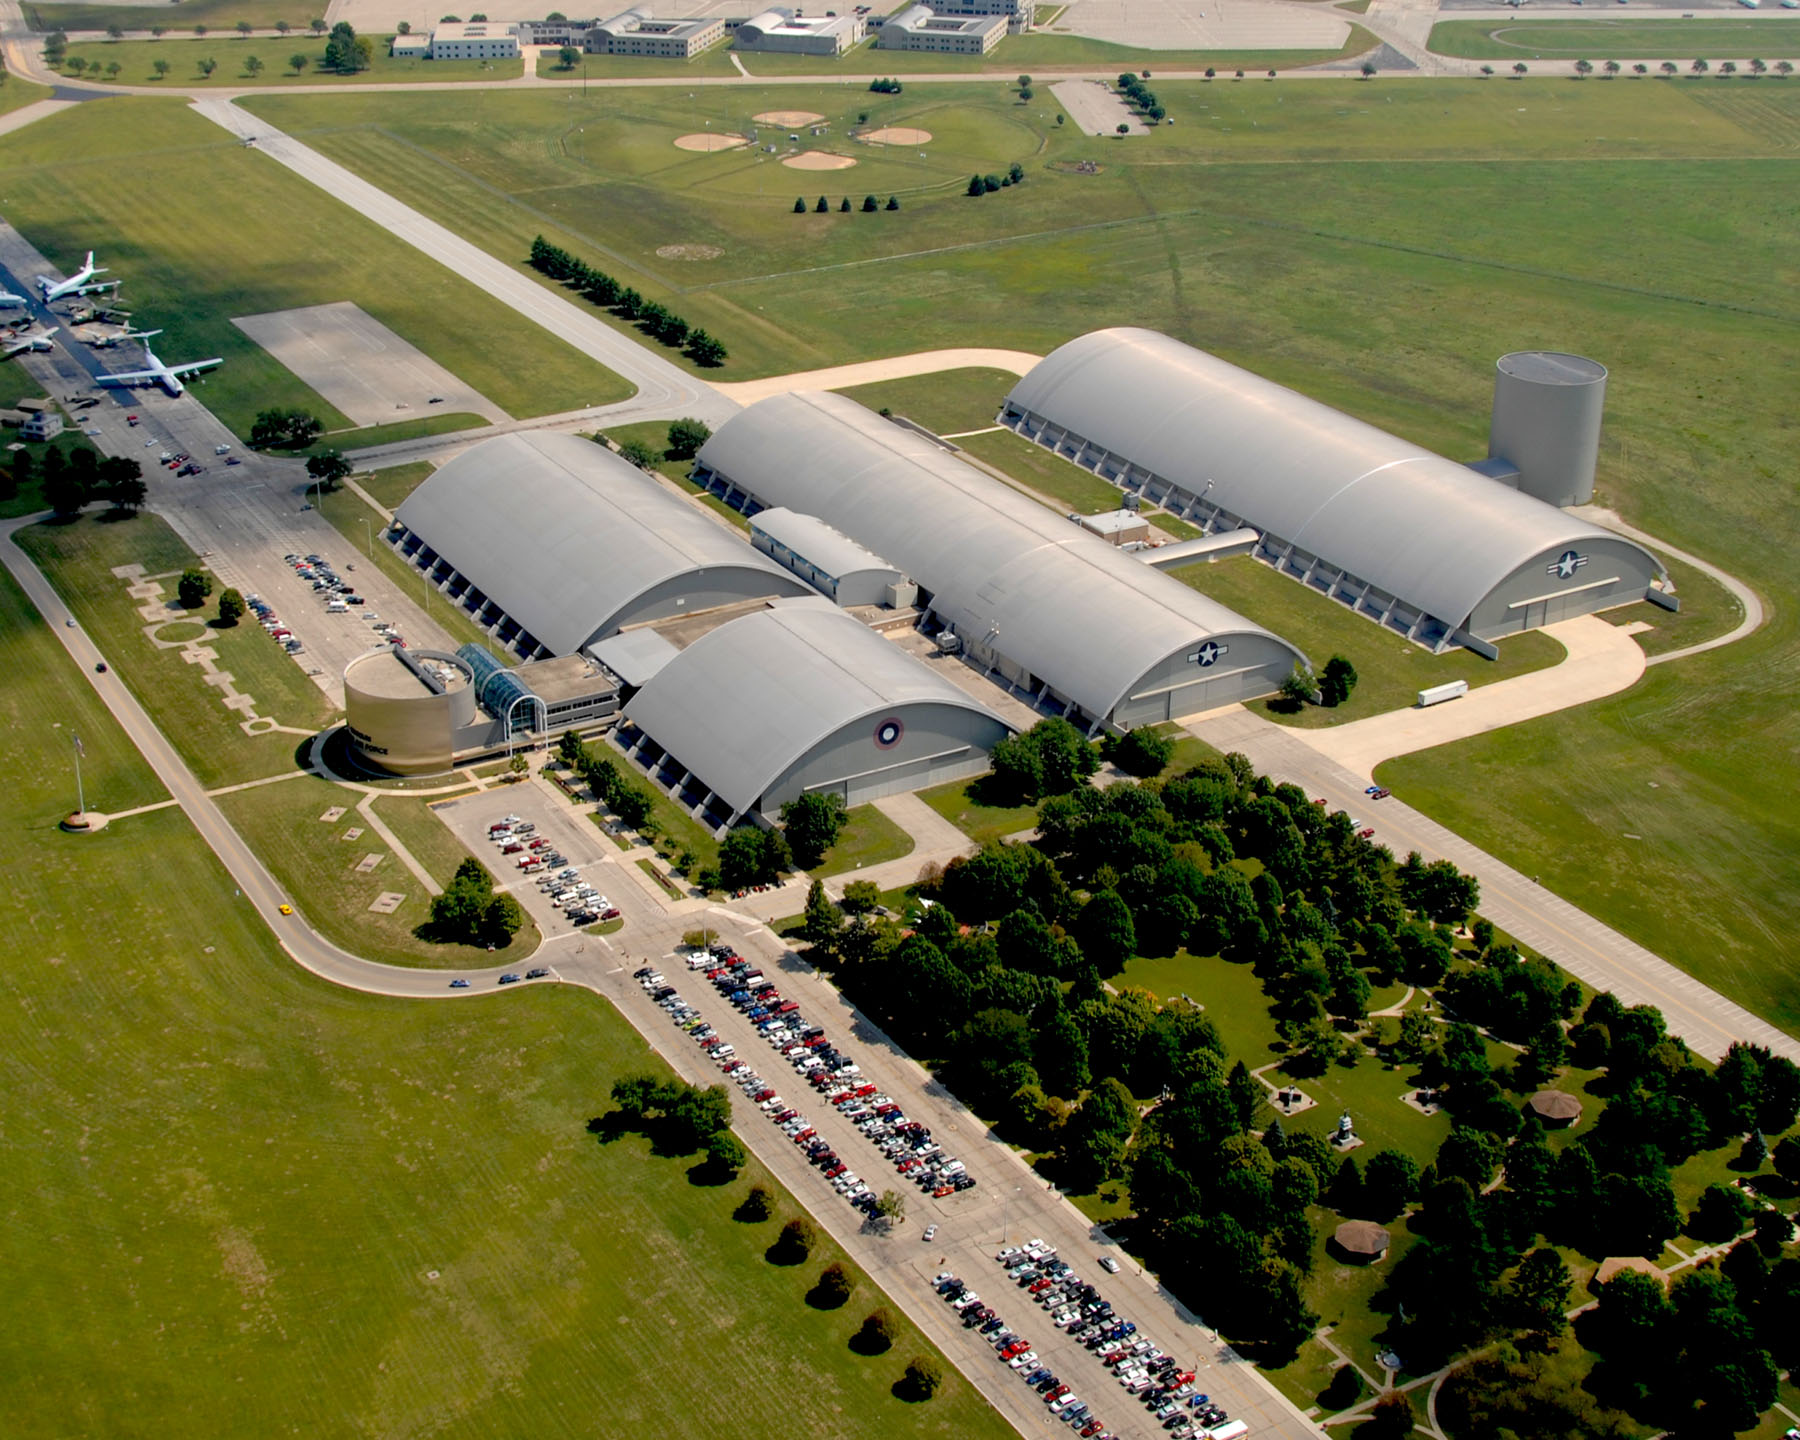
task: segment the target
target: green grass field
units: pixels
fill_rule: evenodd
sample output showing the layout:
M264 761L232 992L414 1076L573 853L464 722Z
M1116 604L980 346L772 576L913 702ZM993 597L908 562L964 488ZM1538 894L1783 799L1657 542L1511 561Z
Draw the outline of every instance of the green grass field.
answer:
M871 803L849 809L846 825L820 865L806 873L818 878L849 874L859 869L902 858L913 851L914 844L910 835Z
M731 63L729 48L720 44L689 60L639 56L584 54L574 67L564 70L555 51L538 56L535 74L546 79L576 82L587 78L594 80L646 79L682 76L709 77L730 77L738 73Z
M1500 659L1491 662L1461 648L1436 656L1247 556L1171 570L1177 579L1281 635L1297 639L1318 673L1333 655L1344 655L1356 667L1359 682L1347 703L1331 709L1310 705L1290 714L1261 700L1253 708L1278 722L1311 729L1339 724L1414 705L1419 688L1465 678L1473 688L1560 663L1567 656L1562 644L1537 630L1509 638L1499 645Z
M749 528L749 519L717 496L708 493L690 479L691 461L671 459L668 453L668 421L651 421L610 427L605 432L606 436L621 445L634 441L647 446L661 457L654 466L655 471L671 481L733 527L747 533Z
M229 30L245 19L258 28L272 28L285 19L297 33L291 38L300 39L312 19L324 12L287 0L178 0L179 8L150 10L140 5L86 4L29 4L24 7L27 22L34 31L105 30L115 25L128 30L147 28L153 23L169 23L172 30L177 22L186 30L202 23L216 30Z
M1433 26L1427 46L1437 53L1465 58L1515 61L1538 59L1591 59L1598 64L1607 59L1683 59L1697 56L1746 58L1759 55L1790 55L1800 40L1800 20L1778 18L1736 19L1714 13L1690 19L1583 18L1506 21L1441 21Z
M275 733L248 735L239 727L245 716L222 705L217 688L204 683L202 670L182 659L182 648L158 648L145 633L146 622L114 567L141 564L148 577L160 577L169 621L158 634L169 641L207 637L220 670L232 673L236 689L253 697L257 713L284 725L316 731L330 722L333 712L324 695L258 625L246 621L227 631L206 626L206 618L217 618L217 591L194 620L175 605L178 572L198 562L192 551L160 518L146 513L130 520L110 520L92 512L68 523L52 522L19 531L18 543L34 558L111 664L204 784L214 787L241 783L293 770L298 736ZM94 797L96 809L112 809L110 802Z
M289 892L289 898L306 920L341 947L359 955L397 965L454 968L476 964L524 962L542 939L530 918L496 958L470 946L427 942L413 932L428 921L431 896L354 807L361 795L310 774L294 780L217 797L222 810ZM463 857L446 845L432 844L429 854L417 857L441 887ZM400 892L406 898L392 914L373 914L368 907L384 892ZM357 874L356 866L370 853L383 857L371 873ZM334 822L325 822L319 817L337 807L351 807ZM363 832L352 841L343 837L353 827Z
M435 467L427 460L355 474L355 483L372 496L380 504L392 512L425 479L434 471Z
M845 388L837 392L876 412L887 409L943 436L992 427L1005 397L1020 378L1010 372L992 369L969 368Z
M208 377L203 393L208 407L243 436L259 408L292 404L318 415L331 430L351 424L229 322L234 317L350 299L514 415L545 413L627 396L629 387L548 333L519 321L516 313L185 108L181 101L126 98L74 108L0 139L0 176L5 185L8 219L55 263L65 267L91 246L123 281L135 310L165 326L167 353L222 354L227 362Z
M1011 1433L955 1373L929 1405L901 1404L888 1390L909 1356L931 1348L902 1317L894 1350L870 1360L845 1344L878 1297L864 1277L844 1310L820 1313L801 1298L837 1248L822 1242L806 1267L779 1269L761 1258L779 1221L743 1226L730 1213L760 1168L721 1189L690 1182L690 1160L657 1158L636 1138L602 1145L585 1131L616 1075L662 1068L608 1003L579 990L552 987L458 1003L409 1003L354 995L310 978L288 960L177 810L131 818L90 837L63 836L54 821L73 804L61 724L81 731L90 785L138 804L162 798L161 789L9 578L0 575L0 655L14 680L0 698L9 743L0 759L0 797L13 861L34 883L0 893L6 1019L0 1023L0 1190L9 1209L38 1217L6 1250L9 1324L0 1328L0 1401L18 1435L101 1434L135 1440L186 1432L261 1440L273 1414L318 1434L571 1437L592 1434L592 1418L675 1437L723 1430L755 1440L793 1435L999 1438ZM779 1410L737 1405L775 1377L785 1385ZM706 1376L706 1385L670 1385L672 1373ZM155 877L155 884L119 886L122 872ZM779 1218L797 1211L777 1184Z
M50 96L50 88L21 78L0 68L0 116Z
M919 798L980 845L1037 826L1036 806L1007 807L985 804L970 794L971 787L979 785L980 777L969 781L955 781L919 792Z
M132 39L71 45L68 57L84 62L85 78L130 86L165 84L182 88L333 84L348 85L463 81L492 82L517 78L523 73L523 61L433 60L389 55L386 37L377 37L376 52L368 69L345 75L324 69L325 39L304 33L242 37L233 30L217 30L203 37L172 35L163 39ZM199 62L210 59L217 63L209 77L199 67ZM255 73L244 62L253 55L263 63ZM307 63L296 71L289 57L304 56ZM165 76L154 69L158 60L170 65ZM132 28L143 28L141 18Z

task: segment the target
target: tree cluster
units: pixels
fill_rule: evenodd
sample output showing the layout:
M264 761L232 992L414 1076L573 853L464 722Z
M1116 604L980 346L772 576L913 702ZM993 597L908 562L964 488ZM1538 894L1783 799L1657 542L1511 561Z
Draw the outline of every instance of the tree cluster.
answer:
M646 299L637 292L539 236L532 243L529 262L534 269L576 291L596 306L608 310L670 348L677 348L698 364L708 368L722 365L728 353L724 345L701 328L693 327L660 303Z
M324 68L338 74L351 74L367 69L372 63L374 51L372 40L367 37L359 37L348 22L340 21L331 27L322 62Z
M983 797L999 805L1025 805L1073 790L1099 769L1099 754L1069 721L1053 718L1038 722L1029 730L1006 738L996 745L991 753L992 776L982 783L991 793Z
M523 923L523 913L517 901L509 894L495 892L492 874L477 860L471 856L460 863L451 884L431 902L431 929L440 938L461 943L507 945Z
M682 1155L705 1151L709 1161L722 1169L735 1171L746 1163L745 1151L729 1130L731 1111L728 1093L723 1085L702 1088L649 1075L627 1075L614 1082L610 1094L619 1112L606 1120L614 1128L632 1128L650 1136L656 1149L662 1153ZM750 1207L756 1196L755 1190L745 1204Z
M776 883L794 864L789 844L782 832L746 823L731 830L720 844L717 871L705 870L696 879L703 890L721 889L734 893L754 886Z
M259 449L269 448L298 449L308 445L322 433L323 425L317 418L299 409L272 408L258 412L251 429L250 444Z
M1025 177L1022 165L1013 161L1004 175L991 173L972 175L965 193L972 197L991 193L1023 183Z
M869 89L873 93L894 94L902 93L903 87L902 82L896 78L876 78L870 82Z
M36 465L41 463L41 489L46 504L59 516L71 516L96 499L105 501L118 511L135 514L148 498L140 461L127 457L103 456L84 446L66 452L57 446L45 449L41 462L34 462L30 452L23 448L13 453L5 499L15 497L19 485L30 479Z

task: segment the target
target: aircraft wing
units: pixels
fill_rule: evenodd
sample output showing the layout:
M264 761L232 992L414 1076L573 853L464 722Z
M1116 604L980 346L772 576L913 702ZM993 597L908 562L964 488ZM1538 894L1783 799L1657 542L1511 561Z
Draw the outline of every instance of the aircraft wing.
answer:
M97 383L104 386L127 386L145 383L160 383L161 372L145 370L143 371L102 374L95 377Z
M169 373L178 377L198 372L218 365L222 363L222 357L214 357L205 360L174 365L166 367Z

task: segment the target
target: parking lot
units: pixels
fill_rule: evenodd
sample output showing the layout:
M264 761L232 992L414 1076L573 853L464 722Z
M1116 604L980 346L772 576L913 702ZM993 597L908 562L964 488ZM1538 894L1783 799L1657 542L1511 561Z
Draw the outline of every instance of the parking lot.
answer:
M578 930L539 885L542 878L571 868L621 910L626 910L637 892L614 858L621 853L587 815L530 782L504 786L439 805L434 810L464 844L496 876L496 884L515 896L548 940ZM533 827L523 838L509 837L524 848L510 855L489 837L490 827L515 814L523 824ZM544 839L543 854L558 853L565 863L523 875L516 862L535 853L529 848L532 839Z

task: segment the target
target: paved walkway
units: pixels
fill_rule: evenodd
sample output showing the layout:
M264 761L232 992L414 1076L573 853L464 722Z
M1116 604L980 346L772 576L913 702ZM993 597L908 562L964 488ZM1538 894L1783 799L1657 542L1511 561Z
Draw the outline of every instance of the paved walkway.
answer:
M1394 797L1372 802L1363 791L1367 781L1313 747L1314 732L1285 729L1237 706L1192 720L1185 728L1220 751L1242 751L1261 772L1302 785L1311 796L1323 796L1331 807L1363 816L1376 832L1374 839L1400 855L1416 850L1427 860L1446 858L1481 882L1480 913L1593 988L1613 991L1625 1004L1648 1003L1662 1010L1671 1033L1681 1036L1696 1052L1718 1061L1734 1041L1750 1041L1800 1062L1800 1042L1773 1026Z
M745 406L764 398L804 390L830 390L967 368L999 369L1018 376L1027 373L1042 357L1022 351L985 348L960 348L919 352L889 358L755 380L715 384L713 389Z
M1570 507L1568 512L1630 538L1656 551L1672 557L1708 575L1726 589L1738 601L1743 617L1730 632L1706 641L1650 657L1646 663L1656 665L1698 654L1728 645L1748 636L1765 623L1766 617L1761 598L1746 584L1712 563L1628 524L1613 510L1591 505Z
M1371 779L1374 767L1386 759L1463 739L1588 702L1628 688L1642 676L1646 665L1643 649L1627 631L1591 614L1544 627L1544 633L1564 645L1568 657L1557 665L1473 689L1465 697L1426 708L1409 707L1331 728L1303 732L1310 747L1359 776Z

